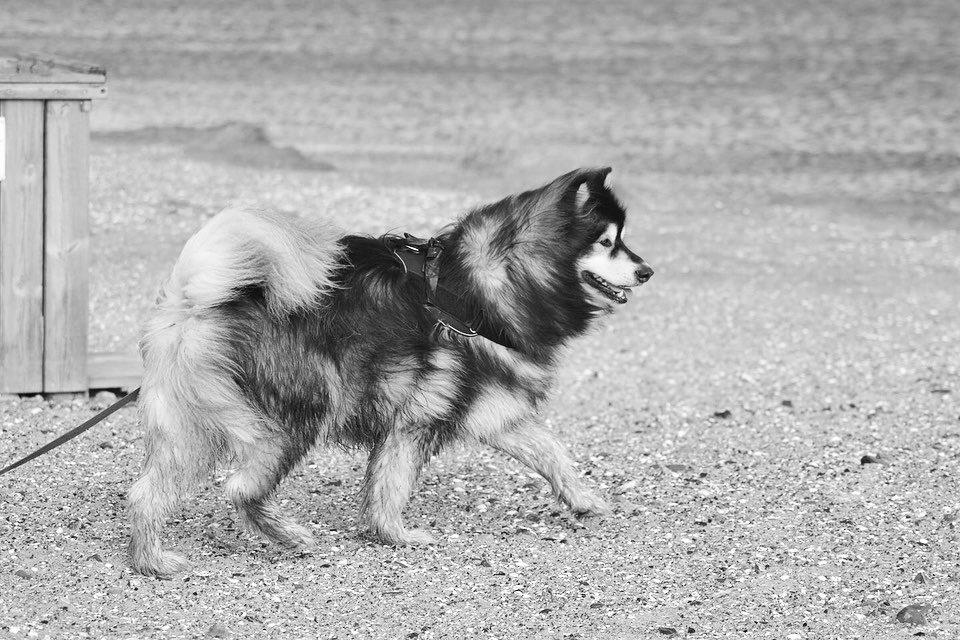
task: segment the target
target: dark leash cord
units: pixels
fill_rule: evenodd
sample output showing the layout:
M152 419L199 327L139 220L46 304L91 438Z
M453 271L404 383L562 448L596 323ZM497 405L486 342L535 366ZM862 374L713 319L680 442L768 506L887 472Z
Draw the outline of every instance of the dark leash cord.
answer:
M78 426L65 433L33 452L0 470L0 476L46 453L81 434L97 424L127 404L137 399L139 395L140 387L121 398L113 404L95 415Z

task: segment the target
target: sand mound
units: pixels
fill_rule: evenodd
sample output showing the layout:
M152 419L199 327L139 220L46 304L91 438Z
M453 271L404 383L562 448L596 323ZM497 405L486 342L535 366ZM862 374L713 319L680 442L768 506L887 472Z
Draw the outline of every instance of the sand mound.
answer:
M260 168L315 171L329 171L335 169L330 163L307 156L295 148L278 146L273 143L262 126L240 122L228 122L223 124L205 128L175 126L157 127L153 126L129 131L94 132L93 139L99 141L129 144L171 144L183 146L188 156L205 161Z

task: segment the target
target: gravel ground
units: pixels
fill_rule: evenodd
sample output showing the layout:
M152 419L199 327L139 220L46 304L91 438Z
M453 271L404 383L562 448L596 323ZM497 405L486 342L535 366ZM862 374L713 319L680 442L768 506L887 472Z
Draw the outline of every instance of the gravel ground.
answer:
M43 50L107 65L111 97L94 105L91 210L94 238L91 344L97 350L131 350L156 288L187 236L225 203L240 201L334 217L345 229L428 232L480 200L532 186L581 163L613 164L632 211L632 242L658 271L632 304L572 348L547 417L570 444L584 474L617 505L607 519L579 522L560 512L541 481L491 452L475 448L449 451L432 462L407 513L411 524L433 530L442 543L427 549L396 549L368 543L354 528L363 457L320 450L282 486L282 500L316 529L320 553L295 558L237 529L215 478L171 523L168 539L195 562L192 571L167 581L138 577L125 567L123 497L142 459L141 431L129 408L78 440L0 480L0 637L515 638L891 638L960 636L960 401L960 295L960 6L953 2L745 2L545 3L347 3L316 8L310 3L193 3L93 2L84 5L34 0L0 23L0 45L17 50ZM11 459L81 421L109 398L64 402L0 398L0 453ZM909 605L928 607L920 624L899 622L896 614Z

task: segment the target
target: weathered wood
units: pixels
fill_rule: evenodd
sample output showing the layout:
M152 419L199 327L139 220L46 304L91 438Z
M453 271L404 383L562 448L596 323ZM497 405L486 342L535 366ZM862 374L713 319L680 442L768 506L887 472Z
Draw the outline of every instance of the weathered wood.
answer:
M138 353L111 352L109 353L89 353L88 358L89 389L93 390L104 389L122 389L126 391L130 391L140 386L143 370L140 357Z
M89 102L48 100L46 104L44 199L45 224L44 239L44 392L86 391L87 387L87 367L89 236L88 209Z
M88 196L89 100L106 96L106 73L104 68L32 54L0 55L0 114L6 116L8 142L5 157L7 179L0 184L0 392L47 393L87 392L88 267L89 260Z
M16 54L9 56L0 56L0 98L5 100L82 99L102 98L106 96L106 73L103 68L76 62L54 59L37 54Z
M0 113L6 120L6 177L0 184L0 393L37 393L43 390L43 202L44 103L40 101L0 101Z
M52 98L57 99L93 99L106 97L107 89L104 85L78 83L66 84L20 83L14 84L0 85L0 99L9 100L35 100Z
M92 65L86 63L50 57L35 53L17 53L0 57L0 83L23 82L69 83L73 82L102 83L106 82L106 72L103 67Z

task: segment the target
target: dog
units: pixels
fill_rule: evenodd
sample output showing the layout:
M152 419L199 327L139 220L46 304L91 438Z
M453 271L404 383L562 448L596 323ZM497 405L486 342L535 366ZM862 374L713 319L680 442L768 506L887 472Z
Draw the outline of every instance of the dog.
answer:
M229 209L214 216L186 243L159 297L141 343L144 372L138 407L146 438L146 462L128 494L132 528L129 550L134 569L143 574L165 576L186 568L185 558L161 547L161 531L172 508L219 464L235 469L225 482L225 490L247 527L295 551L308 552L316 545L310 531L281 510L273 497L278 484L316 443L370 450L360 505L361 521L374 539L393 545L433 543L430 533L406 527L401 516L423 466L441 448L456 441L480 441L543 475L559 499L579 516L607 513L606 503L582 484L564 448L535 416L548 395L563 346L586 331L593 320L627 302L630 289L649 280L654 270L623 243L625 210L608 183L610 168L574 170L543 186L470 211L434 239L341 235L325 223L265 211Z

